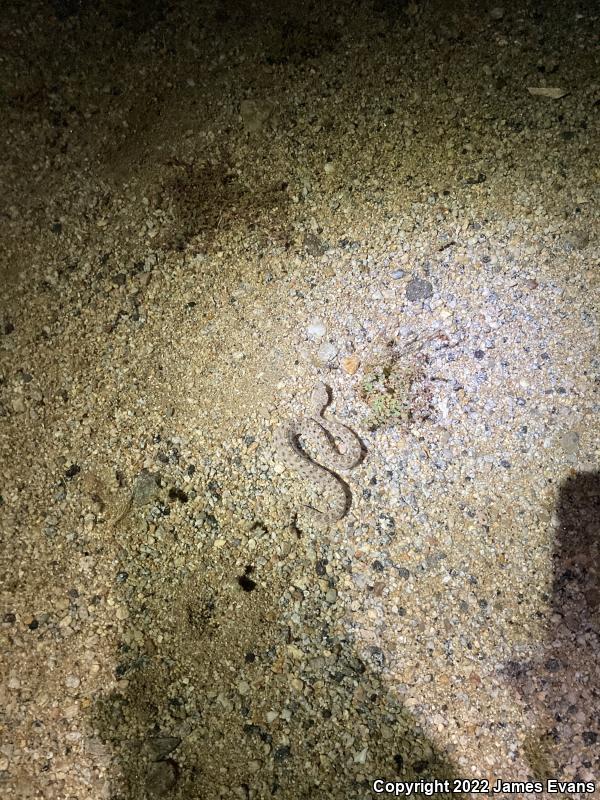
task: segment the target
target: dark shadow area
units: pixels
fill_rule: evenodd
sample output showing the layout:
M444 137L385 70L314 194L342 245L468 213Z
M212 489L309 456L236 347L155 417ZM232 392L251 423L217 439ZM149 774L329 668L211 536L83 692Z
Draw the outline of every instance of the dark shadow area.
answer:
M289 571L296 557L271 570L259 564L247 565L242 576L229 572L229 558L207 554L202 568L184 579L164 563L149 575L142 553L132 548L118 573L123 601L128 605L130 623L118 648L116 676L128 682L124 689L96 698L90 719L98 737L107 747L124 782L118 791L115 783L111 800L149 800L156 797L184 800L227 798L340 798L355 800L374 796L371 783L379 777L389 781L454 779L454 769L426 736L419 722L406 710L385 683L383 650L375 646L358 655L350 635L332 631L330 616L316 586L324 572L321 560L312 575L306 574L307 591L290 590ZM289 625L291 605L297 607L297 625ZM175 535L194 537L193 531L183 525ZM217 522L213 517L204 523L214 529ZM436 792L436 797L459 796Z
M528 756L536 777L567 776L580 780L590 779L585 770L597 775L600 766L600 472L578 473L574 472L561 486L558 504L553 559L553 579L549 626L545 643L539 655L531 663L511 662L508 666L508 673L544 725Z

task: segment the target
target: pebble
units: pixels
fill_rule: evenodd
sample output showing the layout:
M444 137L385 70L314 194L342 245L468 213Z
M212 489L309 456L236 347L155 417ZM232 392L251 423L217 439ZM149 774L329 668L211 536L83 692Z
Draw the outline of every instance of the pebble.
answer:
M353 375L356 373L360 365L360 359L355 353L350 356L344 357L341 361L342 368L346 374Z
M429 299L433 294L433 286L429 281L422 279L417 278L410 280L406 287L406 296L408 300L412 302L416 301Z
M571 456L576 454L579 449L580 443L580 435L575 431L564 431L558 438L558 442L560 446L566 454Z
M317 356L319 361L322 365L326 365L336 359L338 352L336 346L331 343L326 343L320 346L317 352Z
M175 788L177 781L177 771L174 763L170 761L158 761L149 765L146 777L145 784L146 790L151 797L165 797Z
M175 750L178 748L181 743L181 738L170 736L163 736L159 737L153 737L147 740L146 744L150 754L150 758L155 761L159 761L163 760Z
M315 322L306 327L307 336L312 339L319 339L324 337L326 333L326 326L321 322Z
M12 398L12 408L15 413L23 413L26 409L25 403L23 397L20 394Z
M133 487L133 503L137 506L144 506L149 504L157 498L160 490L160 479L158 473L142 472L135 480Z

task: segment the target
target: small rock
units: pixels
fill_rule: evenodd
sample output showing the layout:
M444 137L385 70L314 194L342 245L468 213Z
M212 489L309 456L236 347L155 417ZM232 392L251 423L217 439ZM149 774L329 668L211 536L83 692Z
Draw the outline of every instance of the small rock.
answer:
M527 87L528 92L532 95L554 99L559 99L568 94L568 91L558 87Z
M314 339L319 339L326 335L326 327L321 321L317 321L312 323L307 327L306 332L309 338Z
M154 762L149 767L146 779L146 790L151 796L162 797L166 795L175 787L177 780L177 768L176 763L170 760Z
M12 408L15 413L23 413L25 410L25 404L22 395L18 395L12 399Z
M317 357L319 361L323 366L333 361L336 357L338 352L336 346L330 343L326 343L321 346L317 352Z
M337 600L337 592L334 588L330 588L327 592L325 596L325 599L327 603L331 604L335 604Z
M151 760L155 761L159 761L164 759L180 745L181 741L180 737L163 736L161 737L153 737L147 740L147 746Z
M579 434L575 431L567 431L558 436L558 443L559 445L567 455L575 455L579 449L580 439Z
M159 478L158 474L143 471L136 479L133 488L133 503L137 506L143 506L149 504L157 497L159 489Z
M343 370L348 374L352 375L356 373L360 364L360 360L356 354L353 354L342 359L341 364Z
M283 745L276 748L274 752L274 760L278 762L284 761L289 757L291 753L291 749L289 745Z
M501 7L495 7L490 10L489 15L492 20L497 21L501 20L504 16L504 9Z
M415 278L408 283L406 289L406 298L412 302L419 300L425 300L430 298L433 294L433 285L428 281L423 279Z

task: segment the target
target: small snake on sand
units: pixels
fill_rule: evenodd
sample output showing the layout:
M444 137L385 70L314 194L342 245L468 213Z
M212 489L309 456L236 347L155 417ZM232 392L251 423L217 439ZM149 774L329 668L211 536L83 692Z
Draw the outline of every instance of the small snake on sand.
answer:
M349 469L357 465L362 460L362 445L358 436L346 426L334 420L326 419L323 414L330 401L330 394L327 386L320 381L311 394L309 415L305 418L288 421L276 429L274 440L276 453L283 464L295 471L328 497L328 510L323 511L308 505L303 505L303 518L319 527L335 523L344 517L348 509L348 496L345 484L332 470ZM309 446L310 451L315 453L314 457L305 451L305 445ZM343 450L338 449L335 440L343 445Z

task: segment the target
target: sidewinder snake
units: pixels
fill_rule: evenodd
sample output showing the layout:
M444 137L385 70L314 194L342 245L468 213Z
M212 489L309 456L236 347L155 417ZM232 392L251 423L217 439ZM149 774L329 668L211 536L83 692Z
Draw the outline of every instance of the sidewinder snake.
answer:
M311 392L309 413L306 417L286 422L276 429L274 439L275 451L281 462L307 480L328 498L326 510L320 510L309 505L303 505L303 518L319 527L335 523L344 517L348 509L348 497L344 482L334 471L351 469L362 460L362 444L358 436L349 428L339 422L323 417L324 412L330 401L329 388L320 381ZM305 444L309 444L310 449L315 455L309 455L305 449ZM342 445L342 450L338 449L337 442Z

